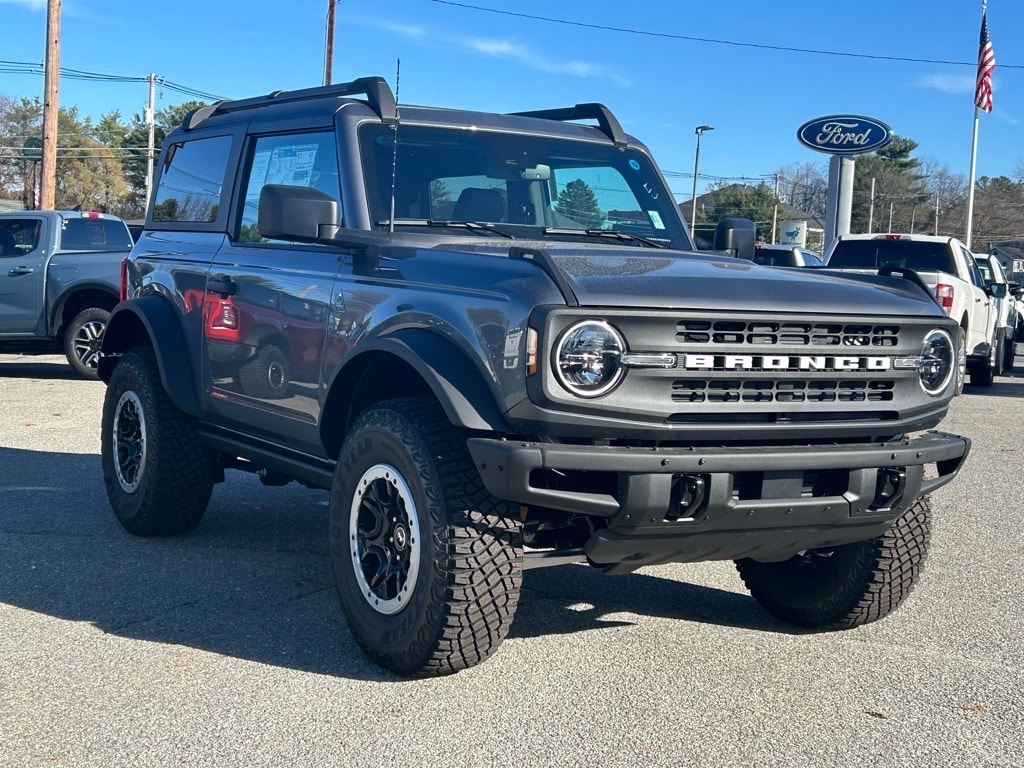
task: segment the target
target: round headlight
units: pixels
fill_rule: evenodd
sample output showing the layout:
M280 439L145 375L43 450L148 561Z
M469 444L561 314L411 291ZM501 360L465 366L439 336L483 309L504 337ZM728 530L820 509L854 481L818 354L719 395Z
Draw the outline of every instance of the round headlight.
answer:
M606 322L590 320L581 322L571 327L561 336L555 351L555 370L560 381L570 392L583 397L594 397L604 394L614 387L622 377L623 371L620 360L625 344L620 334Z
M956 368L957 355L953 341L949 334L944 331L936 329L928 333L924 340L921 351L921 360L919 368L919 374L921 385L926 393L933 396L941 394L948 384Z

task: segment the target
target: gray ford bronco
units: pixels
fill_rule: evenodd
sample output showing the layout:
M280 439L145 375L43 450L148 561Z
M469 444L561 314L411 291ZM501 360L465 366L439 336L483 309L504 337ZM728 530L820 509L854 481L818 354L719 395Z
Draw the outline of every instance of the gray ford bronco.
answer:
M850 628L885 616L908 594L923 564L929 535L929 493L954 478L970 448L967 438L931 431L945 416L964 362L956 327L908 269L867 275L766 268L752 263L753 225L740 219L722 223L713 253L696 253L672 194L647 150L599 103L510 115L401 105L381 77L352 82L211 105L192 112L164 143L146 226L124 269L123 299L110 318L98 371L108 388L102 416L102 466L112 511L127 530L140 536L181 535L197 526L225 469L255 472L268 486L295 481L329 491L329 549L337 588L352 634L374 661L403 675L445 675L484 661L504 639L514 618L524 569L580 562L613 574L667 562L733 560L755 599L772 614L802 627Z

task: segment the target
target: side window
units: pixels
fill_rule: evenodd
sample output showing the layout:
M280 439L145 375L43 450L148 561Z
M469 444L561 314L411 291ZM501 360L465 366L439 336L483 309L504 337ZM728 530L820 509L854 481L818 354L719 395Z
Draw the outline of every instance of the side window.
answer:
M260 236L258 229L258 207L261 190L267 184L280 184L315 188L340 202L341 194L334 132L325 131L314 133L263 136L256 139L249 155L245 175L243 205L237 239L243 242L269 242Z
M162 160L164 166L154 200L153 220L165 222L214 222L218 216L231 146L231 136L196 139L173 144L165 148Z
M129 232L121 222L110 219L82 218L72 218L64 221L61 237L61 248L65 250L99 251L122 250L132 248L132 242Z
M968 264L972 282L977 286L984 289L986 284L976 262L971 254L967 251L962 249L963 256Z
M38 247L40 234L40 219L5 219L0 222L0 258L22 256L33 251Z

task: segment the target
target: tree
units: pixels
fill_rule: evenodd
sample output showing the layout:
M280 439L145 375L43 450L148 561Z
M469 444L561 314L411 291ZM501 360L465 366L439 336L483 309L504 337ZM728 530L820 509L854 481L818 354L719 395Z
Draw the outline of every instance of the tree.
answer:
M821 165L806 162L791 164L778 169L776 175L779 181L779 199L791 208L810 214L819 219L825 219L827 191L828 184L827 173Z
M713 188L711 192L701 198L698 210L698 220L706 222L708 226L702 228L706 234L702 233L701 239L703 247L710 247L712 238L710 233L722 218L737 217L752 219L757 227L757 237L759 241L766 242L771 240L772 224L776 209L776 199L773 187L765 182L761 182L754 186L738 184L720 184Z
M567 184L559 193L555 208L556 212L572 219L588 229L601 227L605 219L605 215L600 209L596 196L590 186L581 179L575 179Z
M129 189L130 205L134 212L129 218L133 218L144 215L143 207L145 199L148 164L148 127L142 114L136 114L127 128L122 146L125 151L125 174ZM184 118L191 111L205 105L203 101L190 101L179 105L157 110L154 115L154 154L158 155L167 134L181 125Z
M923 174L919 172L920 161L910 155L918 145L916 141L895 135L889 145L873 153L857 156L855 163L851 232L887 231L908 232L917 225L917 209L926 204L931 196L925 184ZM874 182L874 197L872 197L872 182Z
M42 103L38 97L31 99L23 98L17 101L4 97L0 97L0 169L0 197L11 200L18 200L27 208L33 207L32 194L33 172L38 173L38 164L25 159L23 149L25 140L29 138L42 138Z

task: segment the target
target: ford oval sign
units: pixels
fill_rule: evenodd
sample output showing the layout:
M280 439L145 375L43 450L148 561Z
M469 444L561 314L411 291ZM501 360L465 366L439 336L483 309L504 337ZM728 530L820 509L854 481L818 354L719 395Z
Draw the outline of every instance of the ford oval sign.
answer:
M874 151L887 145L892 140L892 131L886 124L868 117L847 115L835 115L815 119L804 124L798 129L797 136L799 141L810 149L836 155L856 155Z

